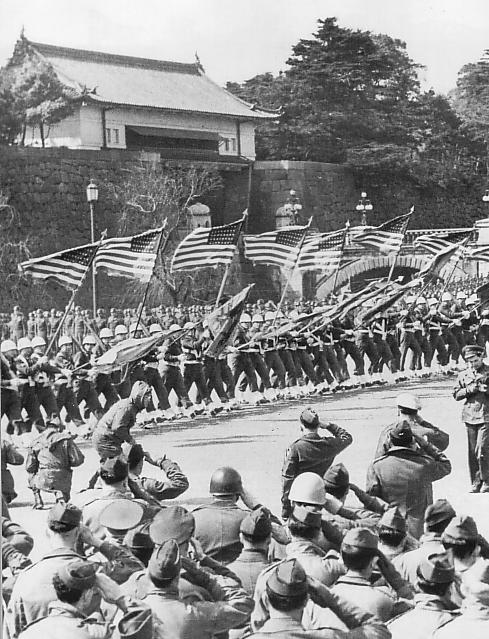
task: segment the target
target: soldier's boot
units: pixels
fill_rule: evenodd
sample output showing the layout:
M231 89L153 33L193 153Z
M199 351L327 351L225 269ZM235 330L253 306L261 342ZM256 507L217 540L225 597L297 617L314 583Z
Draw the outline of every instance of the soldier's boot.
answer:
M38 510L42 510L44 507L44 505L40 491L38 490L33 489L34 500L33 509Z

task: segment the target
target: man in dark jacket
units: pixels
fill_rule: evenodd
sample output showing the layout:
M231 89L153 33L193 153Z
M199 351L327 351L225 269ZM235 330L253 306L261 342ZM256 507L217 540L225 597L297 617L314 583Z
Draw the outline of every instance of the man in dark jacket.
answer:
M451 472L451 464L444 454L421 437L414 435L408 422L399 422L392 431L390 435L392 445L385 455L373 461L368 470L367 479L367 492L371 495L381 498L392 506L397 506L402 515L406 517L409 532L417 539L422 535L424 514L427 507L433 502L432 487L432 482L442 478Z
M352 437L347 431L332 423L321 423L317 414L312 408L306 408L300 416L302 437L294 442L287 450L282 470L282 517L287 518L291 511L288 495L292 484L296 476L304 472L314 472L322 477L334 461L336 455L349 446L353 442ZM319 429L328 430L332 436L322 437L318 434Z

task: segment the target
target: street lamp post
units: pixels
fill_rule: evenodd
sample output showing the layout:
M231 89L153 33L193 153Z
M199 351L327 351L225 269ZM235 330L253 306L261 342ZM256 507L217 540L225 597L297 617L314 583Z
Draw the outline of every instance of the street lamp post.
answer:
M371 202L367 197L367 192L361 192L361 197L356 207L357 212L361 213L361 225L366 227L367 223L367 212L373 211L373 206Z
M89 204L90 208L91 237L91 243L95 243L95 237L94 214L95 204L98 200L98 188L92 179L86 190L87 200ZM92 264L92 289L93 311L93 318L96 318L97 302L96 277L96 269Z

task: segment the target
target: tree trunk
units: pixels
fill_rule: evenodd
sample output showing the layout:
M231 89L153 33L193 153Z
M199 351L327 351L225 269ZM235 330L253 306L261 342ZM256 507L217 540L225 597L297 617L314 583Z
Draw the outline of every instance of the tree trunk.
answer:
M39 126L40 136L41 138L42 148L46 148L45 147L44 126L42 121L40 121Z
M26 128L26 124L24 121L22 129L22 134L20 144L21 147L25 146Z

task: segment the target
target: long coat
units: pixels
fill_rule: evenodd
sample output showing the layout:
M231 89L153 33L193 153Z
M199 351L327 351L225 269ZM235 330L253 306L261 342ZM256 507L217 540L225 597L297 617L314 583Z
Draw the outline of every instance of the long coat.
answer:
M397 506L402 514L406 518L409 532L417 539L422 535L423 529L424 514L427 506L433 503L432 482L442 478L451 472L451 464L444 454L427 444L433 452L434 456L427 455L422 451L400 446L394 446L383 456L373 461L368 470L367 477L367 493L381 498L392 506Z

